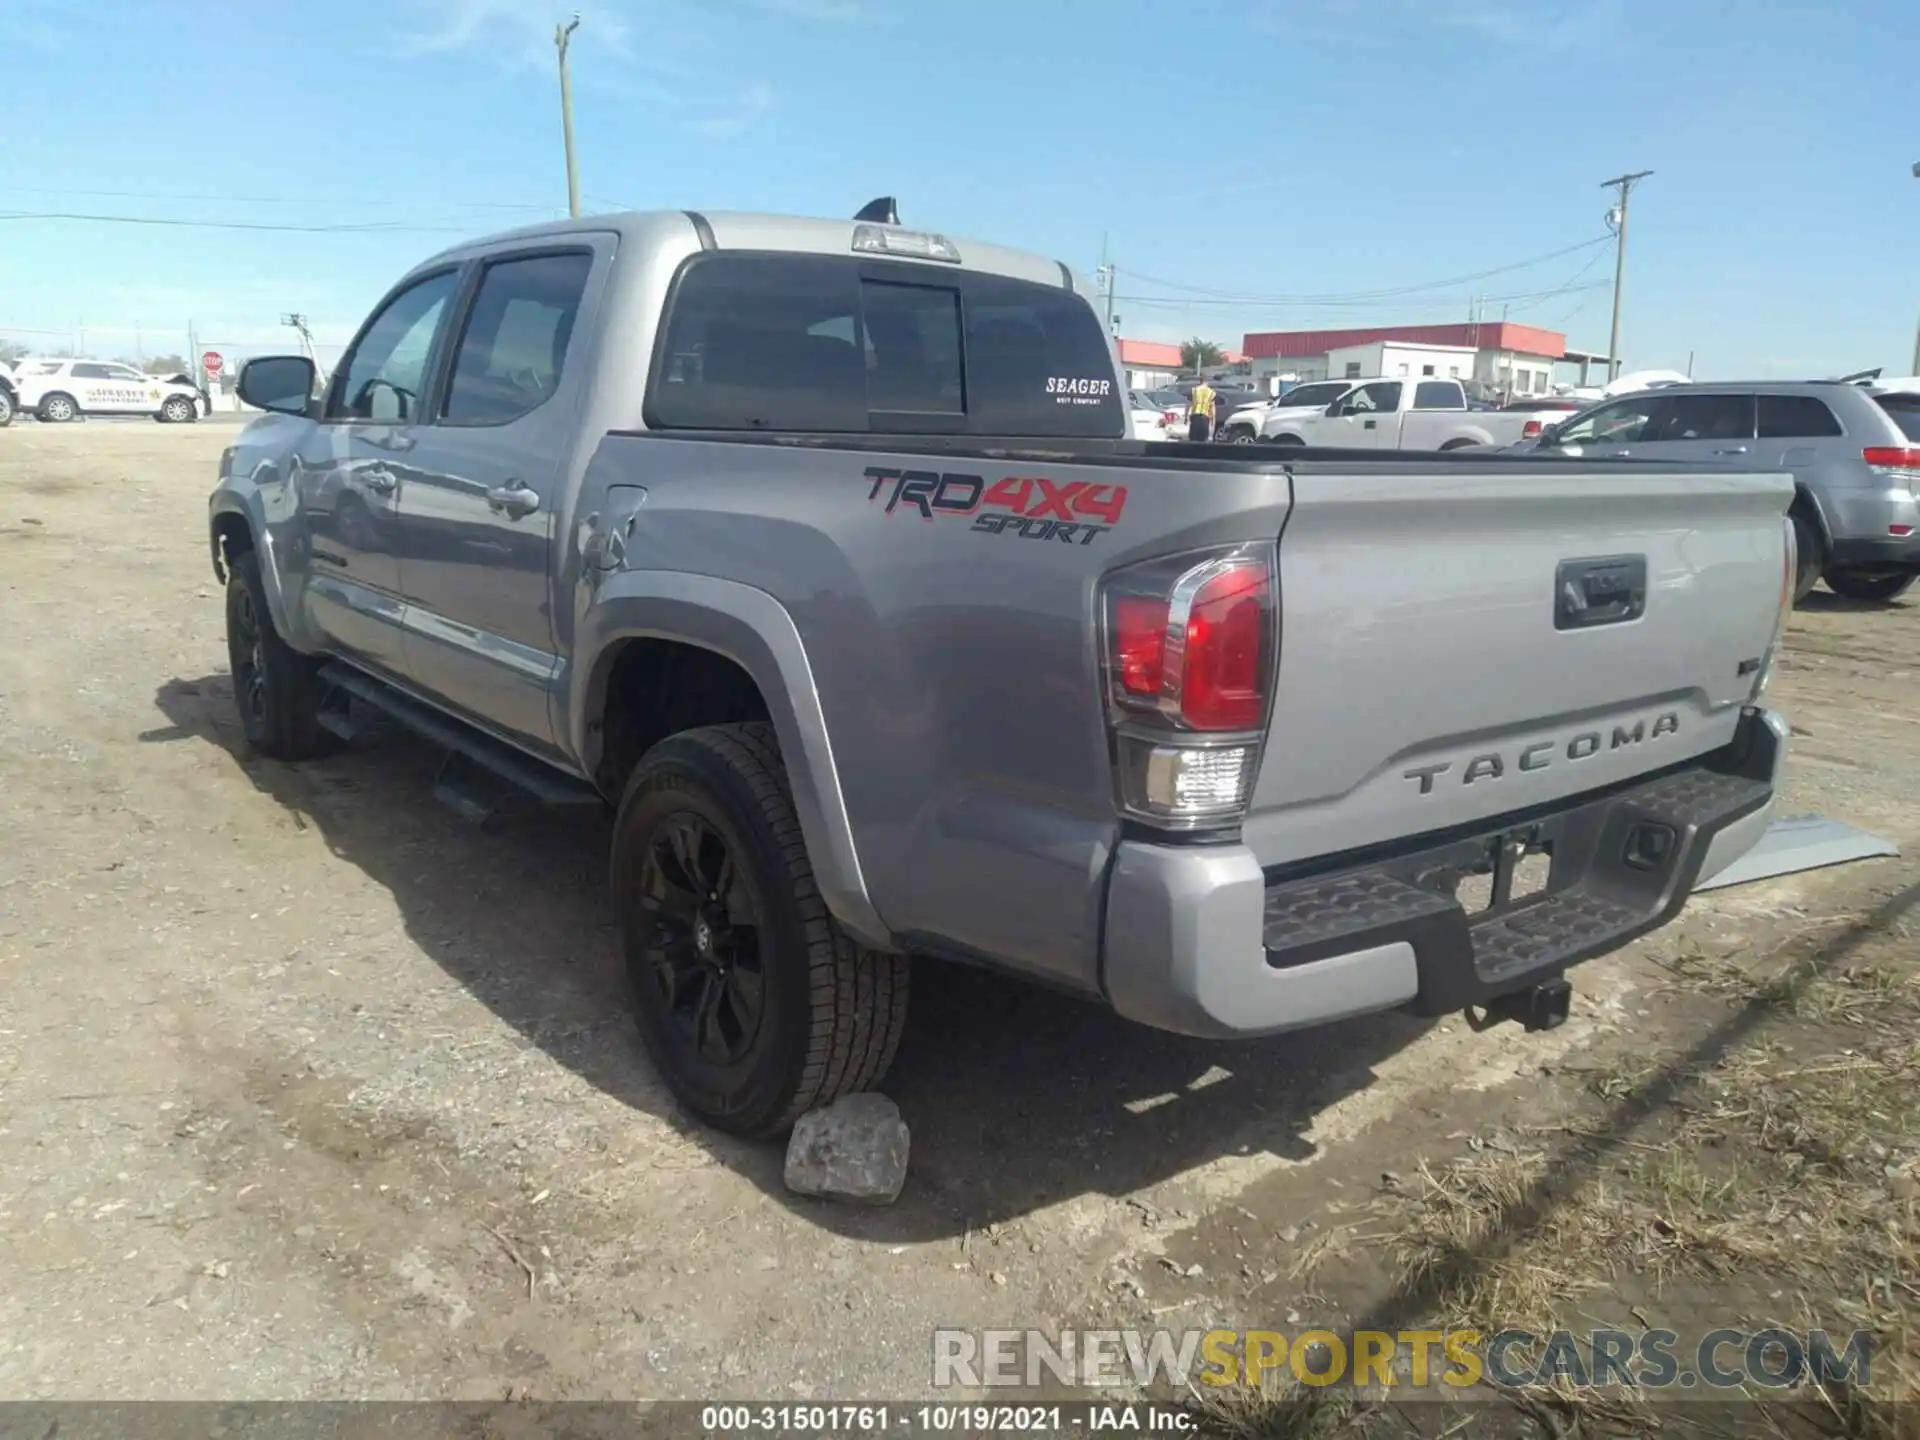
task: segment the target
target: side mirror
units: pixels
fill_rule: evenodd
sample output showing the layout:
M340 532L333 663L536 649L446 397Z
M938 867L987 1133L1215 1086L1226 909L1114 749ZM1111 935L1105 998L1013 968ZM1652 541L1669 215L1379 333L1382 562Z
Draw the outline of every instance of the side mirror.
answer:
M1557 443L1559 432L1566 421L1561 421L1545 425L1537 438L1537 444L1542 447L1549 447Z
M1338 418L1346 413L1344 399L1333 401L1323 413L1329 418Z
M260 409L285 414L303 416L310 414L317 375L313 362L303 356L274 356L250 359L241 366L237 389L242 402Z

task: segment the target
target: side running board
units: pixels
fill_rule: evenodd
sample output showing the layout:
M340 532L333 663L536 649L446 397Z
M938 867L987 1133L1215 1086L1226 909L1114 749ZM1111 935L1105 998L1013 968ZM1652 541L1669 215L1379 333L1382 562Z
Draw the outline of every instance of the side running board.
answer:
M353 701L363 704L448 752L435 785L435 796L472 822L484 822L498 805L458 772L461 760L550 806L604 806L604 800L594 787L456 720L374 678L337 662L323 666L319 673L329 690L317 720L334 735L350 741L363 732L352 712Z

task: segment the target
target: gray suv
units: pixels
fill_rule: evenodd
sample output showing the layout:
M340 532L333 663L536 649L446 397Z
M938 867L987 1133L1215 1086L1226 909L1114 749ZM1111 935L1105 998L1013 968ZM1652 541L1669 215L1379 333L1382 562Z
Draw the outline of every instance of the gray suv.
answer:
M1678 386L1645 391L1606 401L1551 427L1537 439L1512 448L1577 457L1719 462L1792 471L1798 492L1792 510L1800 557L1794 599L1801 600L1821 577L1839 596L1887 602L1907 591L1920 570L1920 394L1875 391L1841 382L1759 382Z

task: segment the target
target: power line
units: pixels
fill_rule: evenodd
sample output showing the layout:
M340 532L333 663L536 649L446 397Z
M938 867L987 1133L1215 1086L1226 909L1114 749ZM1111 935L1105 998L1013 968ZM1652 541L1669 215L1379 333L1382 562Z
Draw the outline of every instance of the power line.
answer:
M222 202L256 204L316 205L338 203L338 197L312 196L301 197L244 195L18 186L0 185L0 193L44 195L65 197L116 198L188 202ZM441 202L454 209L517 211L552 213L555 207L543 204L454 200ZM413 200L355 196L355 203L378 207L414 204Z
M1250 303L1238 300L1132 295L1119 294L1115 298L1133 305L1170 310L1207 309L1226 311L1258 312L1278 308L1363 309L1387 307L1404 308L1404 301L1394 297L1356 301L1294 301L1279 305L1269 302ZM1524 302L1530 304L1583 290L1605 289L1610 282L1602 280L1582 285L1568 284L1540 290L1484 295L1475 298L1491 302ZM1432 296L1428 303L1443 304L1465 296Z
M230 221L104 214L64 211L0 211L0 221L64 221L139 225L182 228L329 234L389 234L412 233L471 234L471 227L407 225L396 222L374 222L354 224L305 225L286 223Z
M1613 236L1604 235L1532 258L1463 275L1404 286L1352 292L1292 295L1234 291L1170 281L1132 270L1122 271L1135 279L1166 288L1245 304L1298 305L1321 305L1401 297L1429 290L1438 290L1532 267L1559 258L1611 243Z

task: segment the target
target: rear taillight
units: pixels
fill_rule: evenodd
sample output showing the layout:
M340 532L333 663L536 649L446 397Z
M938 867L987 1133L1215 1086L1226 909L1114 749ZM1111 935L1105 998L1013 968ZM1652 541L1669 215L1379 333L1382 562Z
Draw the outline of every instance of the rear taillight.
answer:
M1109 577L1104 598L1107 710L1115 741L1120 807L1131 816L1163 827L1185 829L1237 819L1245 808L1261 750L1276 668L1277 614L1274 546L1255 544L1176 556L1132 566Z
M1920 447L1868 447L1863 450L1864 461L1877 472L1911 491L1920 483Z
M1523 425L1522 439L1530 439L1538 437L1544 428L1541 421L1535 419L1526 421Z

